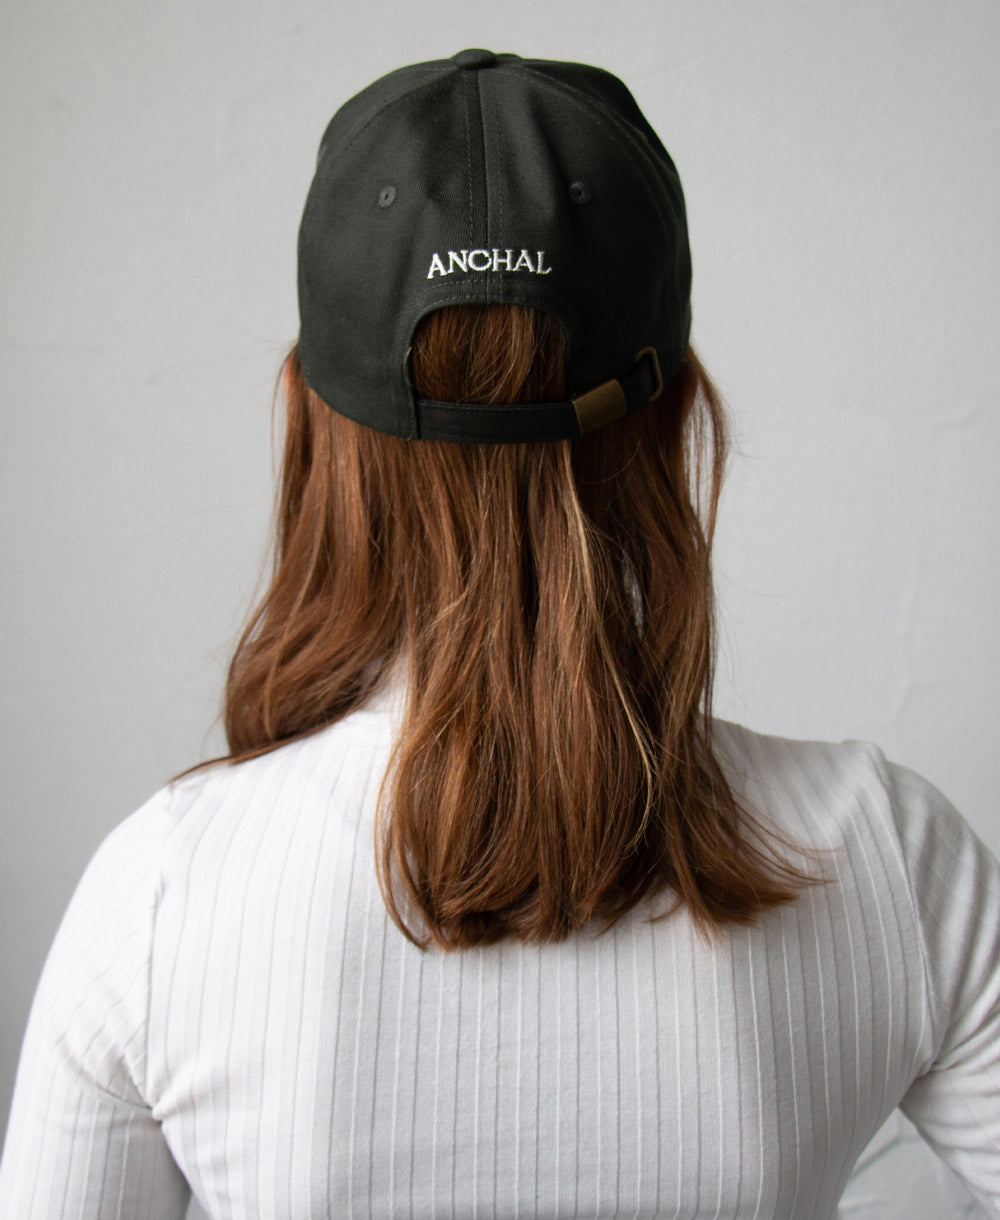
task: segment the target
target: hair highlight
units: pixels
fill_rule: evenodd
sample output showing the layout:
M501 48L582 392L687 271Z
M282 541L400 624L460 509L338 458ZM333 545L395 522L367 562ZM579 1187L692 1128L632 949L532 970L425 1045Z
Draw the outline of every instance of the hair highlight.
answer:
M406 440L372 431L329 408L305 383L294 347L284 364L285 434L270 585L242 633L229 669L225 706L229 755L209 761L236 763L322 729L357 708L403 663L407 679L407 708L377 800L375 858L379 884L391 918L416 945L451 950L513 937L526 941L557 941L597 920L607 929L644 898L670 894L664 917L686 905L700 932L710 937L797 897L804 886L825 880L805 865L819 858L780 836L730 788L713 747L714 618L710 555L727 446L726 420L719 395L692 350L680 372L645 409L573 441L478 445ZM435 311L417 326L409 366L416 391L426 398L484 403L551 401L564 397L564 333L557 319L516 306L455 306Z

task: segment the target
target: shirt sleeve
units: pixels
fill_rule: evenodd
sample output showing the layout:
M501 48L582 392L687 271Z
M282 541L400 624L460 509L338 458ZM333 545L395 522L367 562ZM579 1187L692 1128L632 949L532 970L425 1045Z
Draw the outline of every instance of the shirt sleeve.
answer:
M887 762L889 788L897 835L901 846L924 957L930 1028L920 1072L899 1104L901 1110L945 1163L956 1172L991 1214L1000 1217L1000 864L950 802L928 781L904 767Z
M32 1005L20 1059L0 1174L0 1216L29 1220L182 1220L191 1194L162 1135L145 1089L145 1057L151 956L159 891L159 853L170 822L170 793L164 788L114 831L99 848L80 881L53 942Z

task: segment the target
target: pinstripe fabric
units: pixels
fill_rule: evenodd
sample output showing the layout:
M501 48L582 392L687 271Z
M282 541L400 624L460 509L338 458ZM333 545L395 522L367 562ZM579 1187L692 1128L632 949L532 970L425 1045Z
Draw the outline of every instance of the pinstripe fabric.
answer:
M720 723L719 751L733 783L782 830L831 852L825 869L833 881L710 948L683 914L650 924L664 900L646 902L602 938L585 934L558 946L501 945L449 955L418 952L387 919L375 881L371 844L373 807L399 710L397 689L324 732L237 767L209 772L158 792L104 842L81 881L49 956L28 1024L0 1180L0 1215L21 1220L79 1217L136 1219L182 1217L189 1185L212 1217L831 1217L857 1155L898 1104L991 1211L1000 1216L1000 867L937 790L866 744L791 742Z

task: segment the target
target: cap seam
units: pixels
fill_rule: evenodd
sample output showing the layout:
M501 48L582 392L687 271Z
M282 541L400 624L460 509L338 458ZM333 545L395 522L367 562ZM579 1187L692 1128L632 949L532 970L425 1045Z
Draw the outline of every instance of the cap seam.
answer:
M471 247L474 222L474 196L472 180L472 135L469 99L466 85L464 113L466 134L466 152L467 172L466 177L468 192L467 239Z
M483 195L485 210L485 222L484 226L487 247L491 247L492 239L491 212L491 180L486 133L486 115L484 106L481 71L473 72L475 94L478 111L478 133L481 143L482 159ZM492 283L489 275L486 275L484 283L486 304L492 304Z
M490 82L494 78L490 77L485 80L485 85L481 84L481 98L484 90L489 99L493 133L492 142L497 162L501 165L505 164L504 151L501 147L502 133L499 121L496 94L496 89L491 87ZM489 246L492 250L494 238L505 233L504 214L504 179L502 174L496 176L496 192L495 209L497 217L495 234L488 227ZM497 286L500 290L501 299L506 276L501 270L497 277ZM486 129L486 113L484 109L484 138ZM491 175L487 179L489 190L491 183ZM482 73L479 80L483 81Z

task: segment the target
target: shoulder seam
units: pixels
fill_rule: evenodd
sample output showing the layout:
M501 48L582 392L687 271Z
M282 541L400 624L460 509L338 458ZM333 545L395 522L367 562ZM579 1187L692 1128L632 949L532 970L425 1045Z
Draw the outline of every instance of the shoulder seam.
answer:
M143 1078L140 1085L136 1082L136 1087L148 1107L152 1108L149 1079L150 1067L150 1056L149 1039L153 976L153 957L156 935L156 929L163 889L163 854L161 850L156 861L156 881L153 897L153 909L150 917L149 940L149 949L146 960L145 1001L145 1010L143 1024ZM169 797L162 815L169 820L177 803L180 786L175 782L165 787Z
M886 831L896 856L897 863L904 878L909 915L919 948L924 989L925 1015L930 1025L932 1050L936 1058L939 1047L939 1020L940 1000L931 971L925 936L914 893L914 883L904 852L898 827L891 811L895 808L895 794L896 782L892 772L893 765L880 747L868 742L858 743L866 747L874 771L880 782L888 804L888 810L883 810Z

